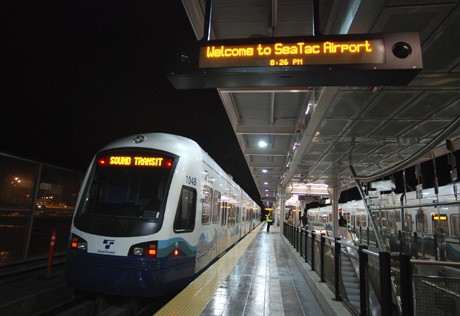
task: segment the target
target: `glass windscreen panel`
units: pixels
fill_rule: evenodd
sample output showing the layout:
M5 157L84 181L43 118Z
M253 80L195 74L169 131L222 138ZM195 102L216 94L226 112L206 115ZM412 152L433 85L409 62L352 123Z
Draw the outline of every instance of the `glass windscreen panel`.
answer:
M137 151L127 150L112 152L114 151L103 152L98 155L76 214L75 225L84 229L94 231L104 229L100 227L96 228L97 224L87 222L77 218L105 218L109 221L115 221L117 229L106 229L108 235L124 236L139 235L151 233L152 225L144 226L132 223L135 222L162 223L164 212L164 208L177 157L161 151Z

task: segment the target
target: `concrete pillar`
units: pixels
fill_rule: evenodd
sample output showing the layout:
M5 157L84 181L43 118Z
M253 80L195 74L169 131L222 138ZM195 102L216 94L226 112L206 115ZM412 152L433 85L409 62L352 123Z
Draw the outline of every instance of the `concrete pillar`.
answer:
M279 203L280 205L279 209L279 213L277 222L280 227L280 234L283 235L283 230L284 224L283 226L284 221L285 207L285 201L286 197L285 192L285 188L282 188L280 191L281 195L280 193Z
M337 185L333 185L328 187L328 192L330 197L332 201L332 237L336 238L338 235L337 230L338 232L338 202L340 197L341 191L340 187Z

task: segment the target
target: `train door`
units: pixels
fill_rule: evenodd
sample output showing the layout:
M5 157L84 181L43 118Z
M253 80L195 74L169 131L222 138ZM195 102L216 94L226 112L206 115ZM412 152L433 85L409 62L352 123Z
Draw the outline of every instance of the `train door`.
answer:
M450 224L451 222L451 235L449 235L456 238L460 237L460 220L459 222L460 217L459 214L453 214L449 217L451 217Z
M222 200L222 196L220 191L216 190L215 189L213 194L212 219L212 225L216 232L215 241L217 249L217 251L219 254L223 251L222 247L223 241L223 237L221 225Z
M222 201L221 206L221 219L220 223L221 225L220 232L221 230L220 244L220 252L222 252L226 247L229 238L227 228L226 230L227 222L228 202L224 201Z
M179 198L179 201L174 222L174 232L178 233L187 232L191 232L194 230L195 226L196 209L197 193L196 189L191 187L183 186L181 190L181 194Z

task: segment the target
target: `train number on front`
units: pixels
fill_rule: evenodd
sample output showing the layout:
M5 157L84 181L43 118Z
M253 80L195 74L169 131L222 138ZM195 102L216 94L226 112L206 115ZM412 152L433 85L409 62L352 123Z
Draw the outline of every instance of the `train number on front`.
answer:
M192 177L187 175L186 178L186 184L196 186L197 184L197 179L196 177Z

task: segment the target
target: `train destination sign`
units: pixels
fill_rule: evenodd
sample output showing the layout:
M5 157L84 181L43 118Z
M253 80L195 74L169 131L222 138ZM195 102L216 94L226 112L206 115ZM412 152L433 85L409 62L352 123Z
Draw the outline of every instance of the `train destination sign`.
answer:
M365 34L293 37L235 39L204 41L189 46L177 48L172 55L168 67L168 78L177 89L253 87L331 86L407 85L423 68L419 33L386 33L384 34Z
M153 157L131 156L111 156L107 157L102 157L98 159L98 164L102 166L130 166L151 167L171 167L171 162L168 160L166 160L162 157Z
M307 42L301 41L291 42L257 43L250 45L206 45L200 47L199 64L199 68L236 67L276 67L331 64L382 64L385 60L385 55L383 39L364 39L366 40L346 41L337 41Z

